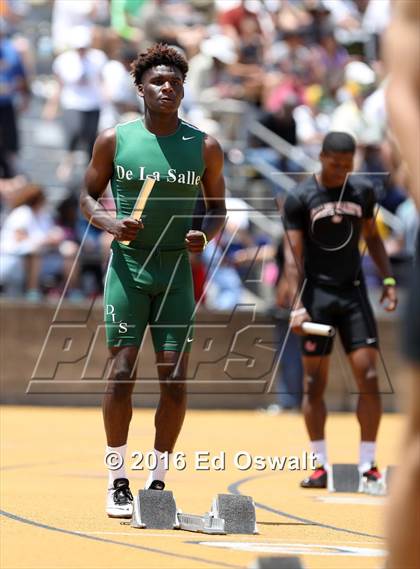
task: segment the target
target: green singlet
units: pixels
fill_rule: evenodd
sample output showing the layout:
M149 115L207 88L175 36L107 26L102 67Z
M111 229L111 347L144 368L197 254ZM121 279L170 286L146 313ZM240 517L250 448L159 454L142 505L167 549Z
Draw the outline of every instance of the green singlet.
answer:
M105 280L104 303L104 318L106 326L108 346L140 346L147 326L150 325L155 352L166 351L189 352L192 340L192 316L195 304L190 263L184 239L192 224L192 216L204 169L203 149L205 133L181 120L175 133L168 136L157 136L149 132L140 119L116 126L116 146L111 184L118 218L125 218L131 215L137 197L146 176L153 176L156 182L142 215L144 229L139 230L136 239L127 246L114 240L111 247L111 256Z

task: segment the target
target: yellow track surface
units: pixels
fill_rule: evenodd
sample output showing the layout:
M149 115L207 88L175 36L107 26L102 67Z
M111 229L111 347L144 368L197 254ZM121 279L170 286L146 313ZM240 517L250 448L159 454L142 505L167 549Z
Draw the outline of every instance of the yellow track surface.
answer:
M354 494L330 494L326 491L302 490L297 485L306 472L239 469L232 464L235 454L243 449L253 456L300 455L307 447L303 421L298 414L269 415L248 411L189 411L177 449L185 453L186 467L184 471L172 469L167 478L167 487L173 491L179 508L185 512L201 514L209 509L212 498L218 493L235 492L253 496L256 503L259 535L247 536L242 535L212 536L181 531L139 530L106 517L104 512L106 475L103 458L105 444L100 409L2 407L1 412L2 450L1 463L1 568L145 568L246 568L259 555L300 555L307 568L375 568L383 565L383 498ZM353 414L330 415L327 428L330 462L358 462L358 425ZM381 425L378 460L380 466L394 463L402 422L400 415L386 415ZM147 452L153 444L153 411L135 410L129 440L129 455L135 451ZM196 471L195 466L195 451L209 451L212 456L226 452L226 469L220 470ZM135 470L130 475L133 492L143 487L147 472Z

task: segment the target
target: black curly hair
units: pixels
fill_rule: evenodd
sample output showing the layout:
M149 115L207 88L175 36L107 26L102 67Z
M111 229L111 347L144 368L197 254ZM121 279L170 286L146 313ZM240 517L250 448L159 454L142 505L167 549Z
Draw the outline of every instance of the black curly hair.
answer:
M142 81L142 76L146 70L155 66L162 65L176 68L180 70L184 80L188 71L188 64L186 59L178 50L163 43L159 43L154 45L144 52L139 54L137 58L131 63L131 75L133 76L135 84L138 88Z

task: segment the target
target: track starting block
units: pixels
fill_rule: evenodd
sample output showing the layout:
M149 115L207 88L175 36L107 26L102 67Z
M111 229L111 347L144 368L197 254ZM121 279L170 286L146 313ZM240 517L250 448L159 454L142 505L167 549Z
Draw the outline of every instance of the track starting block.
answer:
M239 496L227 494L218 494L213 500L210 511L203 515L189 514L177 509L174 497L171 491L147 490L140 490L134 500L131 526L135 528L178 529L209 534L253 534L257 533L255 506L253 500L250 496Z
M256 521L255 505L253 499L249 496L226 494L219 494L213 499L211 513L217 518L222 518L225 522L225 530L227 534L257 534L258 532Z
M359 472L358 465L354 464L334 464L329 468L327 487L329 492L342 492L355 493L359 492L374 495L386 495L392 467L386 468L382 474L382 478L377 482L373 482L365 481Z
M213 499L210 511L201 516L178 512L179 528L188 531L193 531L212 534L253 534L258 533L256 522L255 506L252 498L248 496L225 494L219 494Z
M305 569L299 557L293 556L266 556L257 558L249 567L249 569Z
M361 477L357 465L353 464L332 464L328 473L328 480L327 487L330 492L360 492Z
M149 490L139 490L138 495L134 498L132 522L131 526L135 528L174 529L179 527L176 504L172 491L158 490L147 489Z
M179 529L189 531L204 533L209 534L224 535L226 534L225 527L225 520L215 517L210 513L206 513L202 516L179 512L178 515Z

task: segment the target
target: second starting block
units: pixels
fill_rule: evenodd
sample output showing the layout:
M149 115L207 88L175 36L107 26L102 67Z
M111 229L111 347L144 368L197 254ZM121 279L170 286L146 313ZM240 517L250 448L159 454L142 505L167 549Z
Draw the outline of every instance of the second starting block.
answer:
M202 515L189 514L177 509L176 503L172 491L148 490L140 490L134 500L132 521L131 526L135 528L166 529L178 529L209 534L254 534L258 533L256 522L255 504L251 496L224 494L219 494L213 499L210 511Z
M359 471L357 464L333 464L329 469L327 487L329 492L342 492L355 493L360 492L375 495L385 495L387 492L392 467L386 468L378 482L373 482L365 481Z

